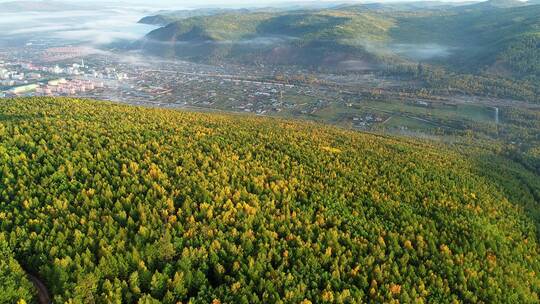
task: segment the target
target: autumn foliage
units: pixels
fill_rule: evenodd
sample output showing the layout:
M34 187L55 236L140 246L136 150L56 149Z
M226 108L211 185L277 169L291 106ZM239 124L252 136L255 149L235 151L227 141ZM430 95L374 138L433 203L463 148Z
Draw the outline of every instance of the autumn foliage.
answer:
M57 303L180 303L361 303L365 302L414 303L538 303L540 256L533 223L502 194L471 170L471 164L460 156L425 143L358 133L314 124L271 119L162 110L82 100L37 98L3 100L0 105L0 241L4 241L19 263L41 275Z

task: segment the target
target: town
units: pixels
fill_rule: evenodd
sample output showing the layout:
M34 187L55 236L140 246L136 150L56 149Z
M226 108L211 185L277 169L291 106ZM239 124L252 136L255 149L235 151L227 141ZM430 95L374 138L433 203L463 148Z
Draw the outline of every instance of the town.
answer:
M345 73L319 72L296 66L249 66L234 64L207 64L176 60L157 59L136 53L123 54L75 46L51 47L41 46L27 46L23 52L6 48L0 52L0 97L63 96L115 101L136 105L175 108L198 111L218 111L314 120L361 130L382 130L408 133L409 129L422 132L441 129L452 130L453 117L469 116L480 117L486 121L493 121L493 108L497 108L497 100L475 98L476 105L469 105L469 98L460 101L459 97L431 96L422 98L417 95L404 93L404 88L412 87L416 84L374 73Z
M209 65L180 61L165 62L157 60L150 64L146 60L125 61L110 54L91 54L75 47L63 48L38 49L34 52L26 52L24 57L6 52L0 55L0 97L49 96L68 96L112 100L134 104L151 104L156 106L193 108L252 113L263 115L272 113L311 114L331 102L343 101L342 97L335 93L313 86L276 80L276 75L296 75L303 72L293 68L286 71L269 68L251 68L239 66Z

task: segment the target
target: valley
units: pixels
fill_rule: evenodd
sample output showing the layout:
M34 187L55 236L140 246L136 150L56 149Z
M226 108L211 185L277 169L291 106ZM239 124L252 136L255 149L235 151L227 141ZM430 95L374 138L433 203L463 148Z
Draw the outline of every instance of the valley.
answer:
M515 133L523 125L521 120L515 121L506 119L512 112L530 112L535 118L529 122L538 131L539 104L514 99L476 95L461 91L438 90L427 86L425 78L406 72L368 70L358 71L346 71L325 69L317 70L302 66L266 65L252 65L223 62L219 64L190 62L177 59L166 60L156 57L148 57L138 52L122 53L118 51L82 55L50 61L51 49L30 46L24 54L5 52L2 56L5 68L14 67L22 74L30 75L39 71L43 78L29 81L42 85L41 94L33 90L20 94L8 94L8 96L29 96L54 94L115 101L136 105L210 112L238 113L315 121L332 124L345 128L378 133L430 138L445 141L453 141L472 131L478 138L515 144L519 150L527 151L540 141L538 136L523 136ZM95 86L95 90L75 91L71 94L46 92L47 84L52 79L65 79L73 83L88 83ZM414 69L425 69L420 65ZM55 70L55 73L41 71ZM77 62L82 59L84 66ZM72 65L80 66L73 70Z
M0 303L216 303L538 303L540 299L540 8L538 1L492 0L481 2L429 2L369 3L297 2L178 6L177 1L123 2L113 0L90 4L22 1L0 3L0 128L0 256Z

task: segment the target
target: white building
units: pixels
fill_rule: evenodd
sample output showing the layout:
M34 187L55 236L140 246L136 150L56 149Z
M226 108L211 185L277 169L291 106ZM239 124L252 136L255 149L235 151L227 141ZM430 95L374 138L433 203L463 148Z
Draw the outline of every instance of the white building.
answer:
M11 79L16 80L24 80L25 76L25 74L23 73L19 73L17 74L13 74L11 75Z

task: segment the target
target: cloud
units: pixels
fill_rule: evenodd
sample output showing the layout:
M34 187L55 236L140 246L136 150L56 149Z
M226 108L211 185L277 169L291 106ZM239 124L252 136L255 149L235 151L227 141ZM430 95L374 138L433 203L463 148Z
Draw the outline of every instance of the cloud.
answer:
M427 44L395 44L390 47L394 52L400 55L416 60L427 60L431 59L442 58L450 56L454 52L455 48L453 47L447 46L431 43Z
M271 36L260 36L249 39L242 39L234 43L252 45L272 45L279 44L292 41L294 40L298 40L300 38L290 36L278 35L275 35Z
M144 9L139 9L115 7L93 10L64 11L41 13L32 12L16 13L4 13L0 12L0 39L5 38L14 37L27 39L46 38L62 39L69 43L88 43L94 45L107 44L119 40L137 40L156 27L149 25L137 24L137 21L148 12Z
M34 25L43 22L51 22L49 21L63 22L63 20L71 20L75 21L79 18L89 17L96 16L99 12L85 11L61 11L57 12L49 12L45 13L37 12L5 13L0 12L0 25L8 24L20 27L25 26L29 23Z
M44 24L41 26L29 27L21 28L10 31L7 32L6 35L13 35L30 34L48 32L55 32L67 30L72 29L72 26L67 24Z
M53 37L71 41L77 41L89 43L95 45L99 45L108 44L114 42L118 40L135 40L141 37L136 34L127 32L111 31L106 31L98 29L87 29L85 30L61 31L56 33Z

